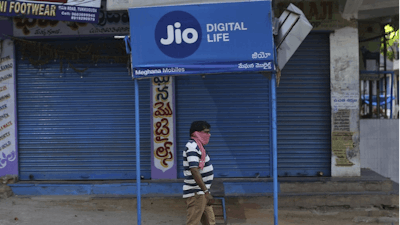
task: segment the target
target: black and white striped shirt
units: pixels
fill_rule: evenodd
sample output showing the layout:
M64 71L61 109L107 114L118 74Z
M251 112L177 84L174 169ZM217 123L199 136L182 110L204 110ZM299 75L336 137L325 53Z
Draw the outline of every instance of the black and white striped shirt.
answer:
M201 158L201 151L194 140L190 140L186 145L186 150L183 151L183 158L184 174L185 178L183 188L183 198L193 197L195 193L200 194L205 194L197 184L192 175L190 168L199 167L199 163ZM210 188L214 177L213 172L213 167L210 161L209 155L207 153L205 160L205 165L203 169L199 169L201 175L204 183L209 190Z

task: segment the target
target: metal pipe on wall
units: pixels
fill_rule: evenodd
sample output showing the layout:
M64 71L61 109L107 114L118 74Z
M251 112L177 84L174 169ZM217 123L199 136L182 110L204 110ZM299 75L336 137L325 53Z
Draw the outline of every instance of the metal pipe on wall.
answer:
M277 178L278 180L277 171L277 117L276 110L277 112L276 95L276 73L272 71L271 87L271 91L272 97L271 95L272 107L272 128L273 156L273 172L274 200L274 225L278 225L278 183Z
M394 72L392 72L391 77L391 84L390 99L390 119L392 119L393 113L393 95L394 79Z
M137 225L141 225L141 187L140 166L140 133L139 112L139 93L138 80L134 78L135 90L135 121L136 141L135 139L136 145L136 176L137 196Z
M379 120L380 118L380 85L379 87L380 83L379 78L376 82L377 92L376 90L377 94L376 92L377 99L377 103L376 107L377 111L377 116Z
M369 105L368 109L369 107L369 112L368 112L370 116L370 118L373 118L373 110L372 99L373 91L372 89L373 83L370 79L369 84Z
M384 44L384 71L387 71L387 47L386 36L383 36ZM385 99L385 118L387 115L387 74L384 74L384 83L385 89L384 87L385 93L384 91Z

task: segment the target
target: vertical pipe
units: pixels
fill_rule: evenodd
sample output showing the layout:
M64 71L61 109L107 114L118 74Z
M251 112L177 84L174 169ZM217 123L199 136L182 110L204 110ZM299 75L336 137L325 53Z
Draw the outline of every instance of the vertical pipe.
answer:
M368 109L369 107L369 112L370 118L373 118L373 107L372 103L373 91L372 89L373 83L371 79L369 82L369 105Z
M387 71L387 45L386 36L383 36L384 42L384 71ZM387 115L387 79L386 81L387 77L387 75L385 72L384 76L385 80L384 81L385 89L384 87L385 93L384 93L385 95L385 118Z
M270 151L270 177L272 172L272 177L274 168L273 170L274 165L273 154L273 139L272 132L273 134L272 127L272 97L271 84L269 84L269 107L270 111L269 114L270 118L269 119L270 125L269 129ZM272 82L272 73L271 76L269 80L269 82Z
M368 81L362 81L364 82L363 89L364 87L363 91L363 95L364 101L366 101L366 97L365 94L366 96L365 92L366 94L366 89ZM366 115L367 113L366 114L367 110L366 107L363 107L364 113L362 114Z
M391 84L390 99L390 119L392 119L393 111L393 96L392 98L393 94L394 78L394 72L392 72L391 75L392 75L391 78Z
M377 98L377 115L379 120L380 118L380 81L379 78L376 82L377 92L376 90L377 96L376 94Z
M273 72L272 73L271 85L272 103L272 128L273 156L273 175L274 197L274 225L278 225L278 196L277 165L277 116L276 112L277 108L276 103L276 75L275 71Z
M139 93L138 80L134 78L135 90L135 124L136 140L135 138L136 146L136 170L137 200L137 225L141 225L141 187L140 166L140 134L139 113Z
M361 101L362 103L361 99L362 91L362 87L363 81L361 80L359 80L359 91L360 95L359 100L359 115L362 115L362 109L361 105L362 107Z
M387 74L384 74L384 80L385 78L384 83L384 84L385 88L384 86L385 101L385 118L387 115Z

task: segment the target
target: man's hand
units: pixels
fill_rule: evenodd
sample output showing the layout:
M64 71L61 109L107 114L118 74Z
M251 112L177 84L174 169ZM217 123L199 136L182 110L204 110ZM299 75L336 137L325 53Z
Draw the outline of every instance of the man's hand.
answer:
M203 181L198 167L194 168L190 168L192 175L194 179L202 191L203 190L207 190L207 188ZM215 200L214 200L212 196L208 191L207 193L206 191L205 196L207 200L207 205L209 205L213 204Z
M207 200L207 205L211 205L214 204L215 200L212 195L208 192L205 194L205 196Z

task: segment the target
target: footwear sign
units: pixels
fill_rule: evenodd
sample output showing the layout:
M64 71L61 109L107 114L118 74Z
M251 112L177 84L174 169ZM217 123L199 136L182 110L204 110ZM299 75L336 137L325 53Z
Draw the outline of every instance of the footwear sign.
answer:
M42 0L2 0L0 3L0 16L17 17L22 17L38 19L43 19L63 21L69 21L89 23L98 23L99 11L101 0L90 0L85 2L74 0L50 0L46 1Z

